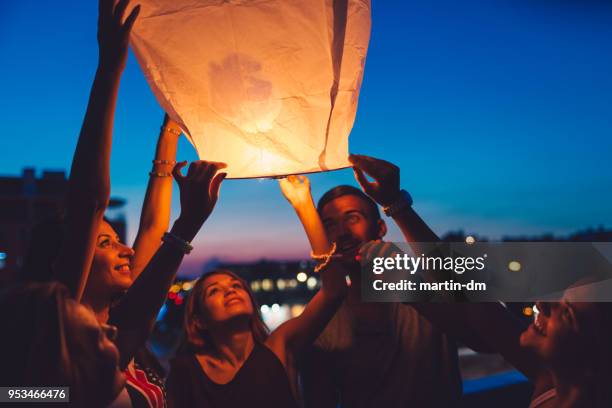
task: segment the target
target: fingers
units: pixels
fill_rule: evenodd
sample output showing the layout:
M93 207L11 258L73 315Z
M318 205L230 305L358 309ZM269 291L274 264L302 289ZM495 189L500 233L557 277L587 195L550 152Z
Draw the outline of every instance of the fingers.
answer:
M399 173L400 169L392 163L384 160L362 155L351 155L351 157L356 163L360 163L357 165L378 181L382 178L391 177L399 177Z
M228 166L224 163L218 162L203 162L207 164L206 165L204 169L202 179L200 180L210 183L213 177L219 170L227 167Z
M125 11L129 3L129 0L120 0L115 7L113 13L115 22L119 27L122 24Z
M198 167L197 161L196 161L189 163L189 166L186 177L184 178L189 179L193 179L194 176L197 171Z
M354 174L358 182L364 191L368 194L371 192L372 187L370 182L368 181L366 176L360 168L356 167L353 168Z
M209 180L220 170L227 167L226 163L219 162L215 162L201 161L197 161L191 162L186 176L179 175L184 179L188 179L194 181L200 182L204 180ZM180 164L179 170L188 162L184 161L185 162L176 163L175 170Z
M182 175L181 170L187 163L187 161L183 161L176 163L172 171L172 174L174 178L179 185L186 179L186 177Z
M223 180L224 180L227 175L227 173L223 172L218 174L212 179L210 186L210 196L213 203L217 201L219 196L220 187Z
M125 22L122 28L122 34L125 36L129 36L130 33L134 23L140 11L140 5L136 5L129 15L125 21Z
M367 156L357 155L350 155L349 160L354 166L365 172L375 178L380 177L381 169L377 159L374 159Z
M310 185L310 181L308 177L304 175L301 175L297 176L300 182L301 183L305 186L309 187Z
M286 198L289 197L286 195L291 194L293 187L293 186L286 176L278 179L281 191Z
M181 183L187 181L191 183L204 185L208 192L211 199L215 201L218 197L218 194L221 182L227 175L227 173L216 173L220 170L228 166L225 163L219 162L195 161L190 164L187 175L183 177L178 170L177 174L180 178ZM175 168L180 164L182 168L186 162L180 162Z
M291 185L295 187L298 187L302 185L309 186L310 184L309 180L306 176L302 175L289 175L284 178Z

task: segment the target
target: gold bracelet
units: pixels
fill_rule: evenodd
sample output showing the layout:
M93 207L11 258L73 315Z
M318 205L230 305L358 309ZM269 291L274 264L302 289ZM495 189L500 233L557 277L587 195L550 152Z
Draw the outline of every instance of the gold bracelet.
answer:
M172 175L172 173L168 172L162 172L150 171L149 174L149 176L158 177L171 177Z
M155 159L151 162L155 165L175 165L176 163L176 161L168 160L159 160Z
M177 130L173 128L163 126L162 125L161 130L162 133L167 132L175 135L180 136L181 132L180 130Z

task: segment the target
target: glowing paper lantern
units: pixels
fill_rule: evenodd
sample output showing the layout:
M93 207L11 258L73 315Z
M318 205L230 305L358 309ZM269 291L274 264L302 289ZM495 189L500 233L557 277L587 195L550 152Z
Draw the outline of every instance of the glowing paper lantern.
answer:
M202 159L227 162L229 177L261 177L320 171L348 166L348 137L354 122L370 33L370 0L139 0L141 11L132 34L132 46L148 81L159 102L172 118L180 123Z

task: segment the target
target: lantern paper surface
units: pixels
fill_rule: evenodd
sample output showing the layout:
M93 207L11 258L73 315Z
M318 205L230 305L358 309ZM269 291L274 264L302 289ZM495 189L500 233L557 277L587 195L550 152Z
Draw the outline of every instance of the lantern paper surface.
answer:
M370 0L138 0L141 10L132 33L131 43L138 60L153 91L165 111L181 125L195 147L201 159L227 162L228 177L261 177L321 171L348 166L348 137L354 122L370 34Z

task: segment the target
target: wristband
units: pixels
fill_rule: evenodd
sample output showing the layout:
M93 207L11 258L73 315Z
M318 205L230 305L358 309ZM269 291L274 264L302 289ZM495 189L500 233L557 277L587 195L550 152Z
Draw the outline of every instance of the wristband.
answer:
M162 238L162 241L171 245L185 254L189 254L193 250L193 246L187 241L169 232L165 232Z
M406 190L402 189L399 196L393 203L386 207L383 207L383 210L386 216L391 217L395 215L399 212L403 210L411 207L413 203L413 200L411 196Z

